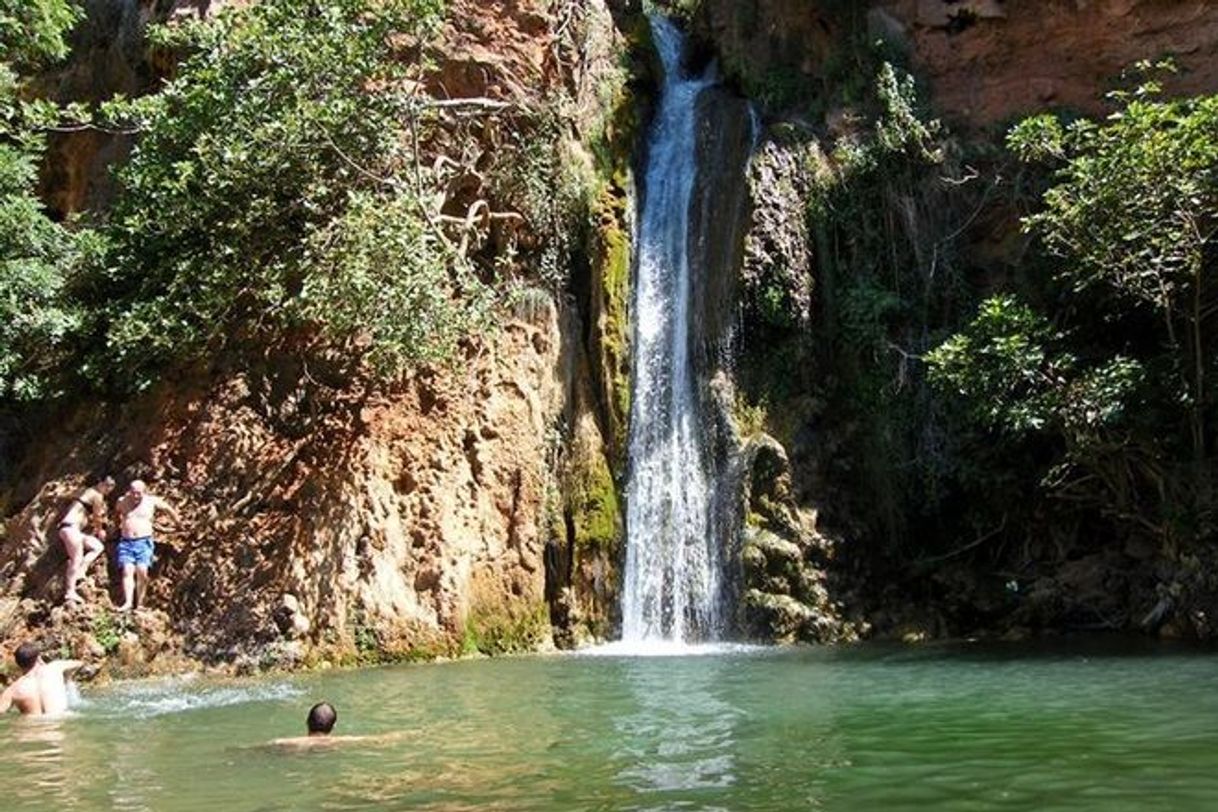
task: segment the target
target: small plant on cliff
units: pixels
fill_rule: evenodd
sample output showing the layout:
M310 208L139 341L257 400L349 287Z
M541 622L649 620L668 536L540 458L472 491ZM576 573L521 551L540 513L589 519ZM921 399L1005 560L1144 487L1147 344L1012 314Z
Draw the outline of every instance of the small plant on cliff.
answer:
M112 614L108 612L103 612L94 618L92 625L92 633L95 640L108 655L113 654L118 650L124 630L122 622Z
M361 0L268 0L240 8L226 8L213 20L154 30L153 42L188 54L162 92L128 104L122 113L143 132L129 162L118 171L121 192L106 232L112 248L94 283L102 313L94 323L108 363L143 372L137 382L149 384L162 366L281 342L319 339L389 373L415 361L443 358L477 319L487 294L463 257L433 223L432 190L423 184L415 147L429 131L432 107L417 91L424 42L434 31L443 13L439 0L391 0L370 4Z
M480 654L492 657L534 651L546 640L549 633L549 617L547 607L543 604L539 604L532 609L519 614L510 609L492 610L473 610L466 621L462 643L462 653L466 655Z

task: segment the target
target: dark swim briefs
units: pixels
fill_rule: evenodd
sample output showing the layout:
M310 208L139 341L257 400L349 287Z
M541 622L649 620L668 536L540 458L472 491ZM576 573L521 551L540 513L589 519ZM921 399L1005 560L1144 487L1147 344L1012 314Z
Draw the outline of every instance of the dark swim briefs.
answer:
M152 536L132 539L120 539L117 548L117 562L120 567L130 564L143 568L147 568L151 566L153 559L154 542Z

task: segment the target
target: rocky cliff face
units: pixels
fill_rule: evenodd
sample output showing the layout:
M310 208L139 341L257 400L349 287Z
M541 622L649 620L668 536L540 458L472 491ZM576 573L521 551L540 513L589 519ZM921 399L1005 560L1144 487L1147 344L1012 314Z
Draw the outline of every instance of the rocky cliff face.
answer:
M620 302L629 284L629 244L601 240L582 269L574 300L532 289L517 296L492 333L469 338L454 366L422 369L390 388L348 376L341 361L305 363L280 349L240 369L219 358L211 369L184 371L152 393L125 404L70 405L39 429L48 432L7 469L0 507L5 517L0 545L0 636L8 648L30 635L109 662L118 674L177 669L200 661L246 668L515 651L604 634L612 629L620 520L613 446L613 394L605 364L625 365L624 345L603 362L601 334L623 331L624 307L593 303L587 280L617 273L611 294ZM592 173L610 171L600 212L605 234L628 234L631 134L630 122L616 119L625 39L603 2L559 4L506 0L494 3L453 2L447 27L430 49L437 68L427 86L440 97L479 96L527 108L560 89L570 99L568 157ZM100 561L82 587L91 600L82 608L58 607L64 558L54 525L76 490L104 471L125 482L138 476L182 512L183 520L164 529L146 612L129 619L111 613L117 575ZM101 98L112 92L140 92L173 64L142 49L139 31L149 20L213 12L220 3L96 0L69 65L46 80L62 98ZM66 213L107 200L107 167L127 146L108 137L88 135L59 141L50 157L46 185L51 205ZM463 214L472 202L490 195L500 131L492 123L453 134L454 166L476 163L477 169L455 173L444 210ZM477 233L487 256L503 248L508 236L492 228ZM621 158L616 167L596 167L586 147L594 142ZM535 233L521 240L534 251L558 235Z
M1019 115L1049 107L1091 113L1101 110L1102 95L1123 70L1140 60L1173 57L1182 71L1167 84L1170 92L1197 93L1218 87L1218 7L1203 0L1033 0L1025 3L1000 0L875 0L865 3L783 0L704 0L696 23L730 70L758 90L793 84L818 87L828 96L833 89L824 82L848 75L854 48L860 40L883 38L908 56L916 74L930 86L935 110L955 125L971 130L1007 122Z
M297 662L305 658L455 653L466 640L504 647L540 644L550 636L544 609L543 523L551 453L547 431L562 405L563 389L556 372L561 340L554 306L538 303L528 318L510 321L496 338L471 344L462 368L421 373L387 392L335 386L323 373L282 363L226 374L203 388L175 386L139 405L83 412L26 462L20 479L34 493L13 495L24 507L6 523L0 589L10 603L26 601L12 621L41 620L40 602L57 603L62 553L54 534L59 512L92 471L111 470L120 479L148 478L153 491L181 509L183 521L164 532L148 604L168 614L187 654L205 660L251 656ZM91 601L105 607L117 580L100 565L91 585Z
M1006 124L1019 115L1050 108L1094 114L1102 110L1102 95L1122 72L1140 60L1172 57L1181 72L1166 84L1169 92L1184 94L1212 92L1218 85L1218 7L1203 0L1039 0L1035 2L1003 2L999 0L948 2L941 0L891 0L876 4L869 16L872 29L892 36L910 49L916 71L931 84L935 108L951 122L970 128Z
M690 24L739 87L759 100L764 122L751 163L743 251L733 283L742 313L737 345L742 361L719 382L719 392L745 391L760 406L750 417L761 424L741 447L741 612L744 628L758 637L817 639L851 635L867 623L841 623L841 603L853 603L844 614L863 609L878 631L912 635L958 633L992 625L1015 630L1070 625L1087 606L1124 628L1137 628L1151 609L1188 577L1157 574L1182 569L1101 553L1077 567L1046 560L1031 596L1014 596L1002 583L974 572L951 551L915 597L896 585L922 577L893 571L869 583L860 562L886 546L898 545L922 506L902 503L909 483L875 475L900 466L876 461L898 448L908 457L933 456L943 448L923 397L907 395L917 416L849 414L837 401L845 379L882 378L888 392L916 392L918 385L917 355L940 324L906 324L873 354L847 365L834 356L838 345L858 340L841 329L841 321L875 318L881 332L904 316L846 310L883 304L880 298L844 300L834 286L869 272L856 247L878 231L888 240L880 266L909 291L928 285L964 284L991 290L1028 248L1019 228L1020 209L1002 192L1010 183L994 165L1006 127L1023 115L1050 110L1089 114L1104 113L1104 96L1135 61L1171 57L1181 70L1164 83L1169 95L1218 91L1218 8L1211 3L1140 0L1005 2L998 0L877 0L867 3L703 0ZM870 91L880 59L894 59L918 77L920 99L951 128L951 150L968 150L975 171L957 185L931 176L884 178L868 200L876 211L863 222L826 227L823 191L844 176L837 147L861 143L872 131ZM902 420L921 420L916 448L892 443ZM1193 596L1188 604L1200 607L1184 625L1203 637L1213 633L1194 620L1213 599ZM818 512L848 543L830 543L816 523ZM869 290L882 297L883 281Z

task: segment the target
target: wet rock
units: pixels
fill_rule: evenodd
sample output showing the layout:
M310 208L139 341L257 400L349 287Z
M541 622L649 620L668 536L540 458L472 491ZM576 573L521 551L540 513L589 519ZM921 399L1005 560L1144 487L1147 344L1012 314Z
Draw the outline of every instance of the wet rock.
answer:
M860 632L859 626L842 618L841 604L833 599L826 571L817 564L831 555L832 542L816 532L810 517L801 516L794 503L790 479L790 466L782 446L770 437L762 435L749 441L742 453L741 496L744 525L741 531L740 559L742 597L738 608L741 629L756 639L782 643L795 641L824 642L855 639Z
M749 166L749 191L753 205L753 216L745 239L744 256L741 272L742 301L750 322L786 329L804 330L810 322L814 266L806 207L816 181L812 171L824 161L814 136L794 128L780 134L770 133L757 149Z
M750 590L743 596L746 615L752 623L755 633L779 643L791 643L803 638L805 630L812 625L816 615L812 608L788 595L761 592L760 590Z
M142 665L146 662L145 652L139 637L135 632L130 631L125 633L119 641L115 655L120 665L128 669L132 669Z
M97 640L93 635L86 635L82 640L78 650L82 652L84 656L90 659L99 659L104 658L106 654L106 650Z

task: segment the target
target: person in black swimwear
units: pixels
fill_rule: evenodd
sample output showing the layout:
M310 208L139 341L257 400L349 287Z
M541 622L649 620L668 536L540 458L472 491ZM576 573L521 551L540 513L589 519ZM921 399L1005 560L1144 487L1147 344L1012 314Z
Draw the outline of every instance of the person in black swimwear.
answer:
M107 512L106 496L115 489L115 480L107 475L92 487L87 488L69 504L58 525L58 534L64 546L67 557L64 579L64 602L83 602L77 591L77 584L103 550L103 544L97 536L88 534L84 531L103 522Z

